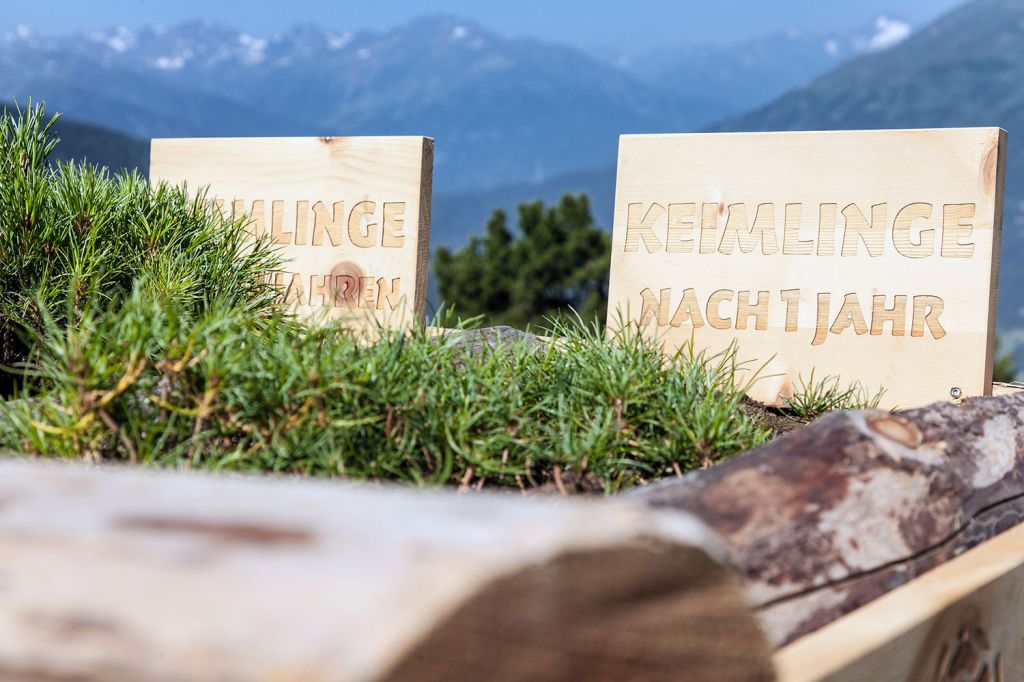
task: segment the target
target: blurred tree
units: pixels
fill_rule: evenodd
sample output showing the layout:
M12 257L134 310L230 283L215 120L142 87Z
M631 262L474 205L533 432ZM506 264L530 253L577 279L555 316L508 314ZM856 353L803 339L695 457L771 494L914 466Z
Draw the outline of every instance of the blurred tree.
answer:
M587 195L564 195L555 207L547 207L540 201L520 205L518 209L518 236L510 232L505 211L496 210L487 224L484 236L472 238L468 245L453 253L443 246L437 250L434 263L441 299L462 316L483 315L486 323L520 326L542 323L546 317L570 314L573 309L586 321L603 320L606 308L610 245L609 234L595 225Z
M997 336L995 344L995 358L993 368L993 381L1002 382L1011 382L1015 380L1017 373L1014 360L1012 353L1001 354L1000 350L1002 343L1001 337Z

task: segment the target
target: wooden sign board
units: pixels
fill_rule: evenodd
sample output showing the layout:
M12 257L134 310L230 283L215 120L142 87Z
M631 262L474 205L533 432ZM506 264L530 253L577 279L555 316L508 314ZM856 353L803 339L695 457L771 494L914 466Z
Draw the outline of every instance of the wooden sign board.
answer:
M910 407L951 397L990 394L1006 133L998 128L968 129L646 135L624 135L620 141L609 298L609 327L615 329L632 322L673 350L693 340L695 347L718 353L735 342L746 372L764 366L749 395L767 404L782 404L812 378L837 377L842 386L858 383L871 392L885 388L882 407Z
M153 139L150 166L151 182L164 181L196 191L208 186L208 195L226 215L249 215L251 230L258 235L267 235L280 249L286 264L273 276L287 303L304 319L346 319L356 326L380 324L400 328L422 320L425 311L433 141L423 137L339 137L331 138L255 138Z

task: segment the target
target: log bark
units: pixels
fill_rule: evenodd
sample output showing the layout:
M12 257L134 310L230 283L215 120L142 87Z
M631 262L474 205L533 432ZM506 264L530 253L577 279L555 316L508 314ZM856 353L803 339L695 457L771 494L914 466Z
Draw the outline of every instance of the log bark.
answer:
M992 398L973 399L962 404L942 403L899 413L861 411L833 414L723 464L645 489L636 494L654 507L686 511L701 519L726 542L732 559L746 580L746 590L773 644L782 645L825 624L1020 522L1024 516L1024 393Z
M1024 613L1020 606L1024 591L1024 525L1019 525L970 550L851 613L780 649L774 656L779 682L856 682L894 680L906 682L1010 682L1024 680Z
M566 680L673 679L766 680L773 678L769 646L745 600L736 575L716 559L725 553L710 533L691 518L628 501L585 501L370 488L325 482L231 478L0 460L0 680Z

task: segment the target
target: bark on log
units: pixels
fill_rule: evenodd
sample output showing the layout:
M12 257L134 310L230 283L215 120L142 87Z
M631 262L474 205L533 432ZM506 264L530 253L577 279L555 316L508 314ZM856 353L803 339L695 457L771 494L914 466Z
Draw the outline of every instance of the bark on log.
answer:
M1024 516L1024 393L999 397L974 399L959 405L944 403L898 413L863 411L834 414L718 466L642 490L637 494L653 506L690 512L716 531L729 547L734 562L746 579L746 590L775 646L784 644L823 625L1020 522Z
M691 518L628 501L588 501L375 489L323 482L246 479L0 461L0 680L567 680L670 679L767 680L773 677L769 646L742 595L737 576L716 560L715 538Z
M779 682L1016 682L1024 679L1024 611L1019 607L1024 596L1024 525L1019 525L971 549L851 613L780 649L774 656Z

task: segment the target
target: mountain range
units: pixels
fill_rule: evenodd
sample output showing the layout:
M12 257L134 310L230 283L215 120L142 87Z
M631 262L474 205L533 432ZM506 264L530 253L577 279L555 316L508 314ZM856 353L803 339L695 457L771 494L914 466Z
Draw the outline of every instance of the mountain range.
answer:
M720 117L730 113L745 112L770 101L790 89L801 86L849 60L862 54L882 51L899 43L910 35L912 28L907 21L881 14L870 23L841 31L825 32L791 29L726 45L715 45L684 43L670 48L660 48L636 57L621 58L617 63L628 72L651 85L670 91L707 93L718 105Z
M528 39L508 39L471 21L448 16L426 16L385 31L344 32L303 24L263 38L202 20L169 27L116 28L68 35L40 35L21 25L0 37L0 98L41 98L78 120L111 128L145 139L156 136L426 134L436 138L435 191L440 195L544 182L561 174L613 165L618 133L691 130L754 106L863 51L877 49L909 29L905 23L884 18L846 34L788 32L732 45L661 50L629 61L596 56L571 47Z
M115 170L128 169L141 169L144 174L148 164L150 146L144 141L117 131L61 117L54 126L54 133L60 140L52 155L55 160L87 160Z
M530 180L613 162L615 137L621 129L656 130L663 126L689 128L710 121L718 114L697 98L663 92L610 65L602 64L571 48L528 40L508 40L451 17L427 17L383 33L337 34L315 26L298 26L270 38L258 38L199 20L171 28L116 29L83 35L37 36L27 31L9 33L0 45L0 96L44 98L76 118L139 136L425 134L436 138L435 183L440 190L461 191Z

